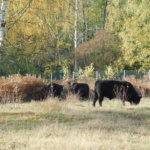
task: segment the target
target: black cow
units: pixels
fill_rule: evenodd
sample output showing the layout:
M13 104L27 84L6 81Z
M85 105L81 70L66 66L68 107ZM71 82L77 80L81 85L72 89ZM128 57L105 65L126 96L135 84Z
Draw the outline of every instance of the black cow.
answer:
M99 105L102 106L102 102L104 97L106 97L110 99L110 100L116 97L121 99L123 103L123 105L125 105L125 101L127 101L131 103L132 104L139 104L141 97L142 96L139 96L131 83L126 81L107 80L97 80L95 83L94 98L93 105L94 107L97 100L98 98L99 100Z
M79 97L80 98L83 100L84 99L89 98L89 85L85 83L73 83L71 86L71 87L70 91L74 94L77 94Z
M55 83L51 83L48 85L49 95L52 97L60 97L61 95L62 89L63 91L63 86Z

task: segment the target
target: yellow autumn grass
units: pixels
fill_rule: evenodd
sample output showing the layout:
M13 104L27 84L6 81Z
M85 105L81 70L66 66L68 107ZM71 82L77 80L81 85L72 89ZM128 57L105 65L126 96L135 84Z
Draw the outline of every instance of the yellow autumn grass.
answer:
M92 107L92 101L86 101L80 102L77 98L69 96L66 101L59 101L58 99L54 99L50 98L45 101L41 102L37 102L33 101L29 103L15 103L0 105L0 150L68 150L136 150L150 150L150 104L150 98L144 98L138 106L131 106L128 102L124 108L120 100L114 100L110 101L105 99L103 103L103 107L100 108L97 103L96 107Z

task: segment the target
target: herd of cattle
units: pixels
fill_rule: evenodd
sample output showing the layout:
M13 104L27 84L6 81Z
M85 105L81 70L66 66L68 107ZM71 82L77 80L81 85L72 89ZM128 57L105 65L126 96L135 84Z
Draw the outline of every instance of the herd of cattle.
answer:
M131 83L126 81L108 80L98 80L95 82L95 86L93 91L94 95L93 102L93 106L95 106L97 100L99 101L99 105L102 106L102 102L105 96L106 97L110 99L110 100L117 97L121 99L123 103L124 106L126 101L130 102L130 104L139 104L140 100L142 96L139 96L137 92ZM81 100L85 100L89 98L90 89L88 84L84 83L75 83L71 84L70 82L68 91L73 94L78 95ZM63 90L63 85L61 85L54 83L48 84L49 96L54 97L60 97Z

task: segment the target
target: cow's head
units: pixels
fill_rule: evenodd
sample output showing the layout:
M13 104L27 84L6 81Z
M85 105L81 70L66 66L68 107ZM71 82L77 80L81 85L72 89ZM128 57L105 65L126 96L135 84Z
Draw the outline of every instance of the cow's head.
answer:
M139 104L142 97L143 96L139 96L135 98L129 103L136 105L138 105Z

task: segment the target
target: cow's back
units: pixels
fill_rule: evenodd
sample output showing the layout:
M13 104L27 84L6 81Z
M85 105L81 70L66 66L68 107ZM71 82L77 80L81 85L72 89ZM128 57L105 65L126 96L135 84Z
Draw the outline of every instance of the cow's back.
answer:
M106 97L110 99L112 99L114 96L113 87L114 83L110 81L106 80L98 80L97 82L96 80L95 87L95 91L96 91L98 96L101 97L99 96L103 97Z

